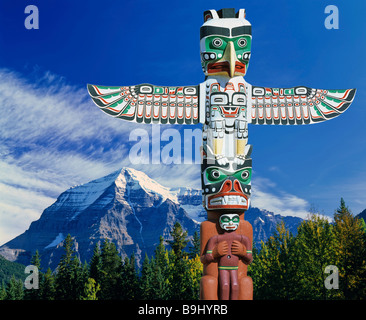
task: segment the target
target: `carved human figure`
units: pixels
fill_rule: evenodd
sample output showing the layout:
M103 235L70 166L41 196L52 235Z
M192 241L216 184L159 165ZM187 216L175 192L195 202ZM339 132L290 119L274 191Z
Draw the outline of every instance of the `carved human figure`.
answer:
M239 296L239 280L238 275L239 263L240 259L246 266L252 262L252 248L251 241L248 236L236 233L240 222L240 218L238 214L222 214L219 219L219 223L222 233L213 236L208 240L205 252L201 257L201 262L205 265L209 264L216 260L218 264L218 278L219 284L218 289L218 298L221 300L238 300Z

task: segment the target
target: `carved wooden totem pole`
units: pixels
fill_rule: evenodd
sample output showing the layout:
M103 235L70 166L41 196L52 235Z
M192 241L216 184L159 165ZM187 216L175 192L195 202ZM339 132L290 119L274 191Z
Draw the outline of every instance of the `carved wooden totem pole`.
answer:
M201 282L201 299L253 299L253 287L251 278L247 276L247 265L252 261L251 252L253 234L251 225L243 217L250 204L252 164L251 153L252 148L248 143L248 124L298 125L316 123L336 117L349 107L355 95L356 89L338 90L320 90L301 86L290 88L269 88L249 85L244 79L250 59L252 38L251 25L245 18L245 10L223 9L204 11L204 23L200 30L200 45L202 69L206 76L205 81L197 85L181 87L161 86L146 84L117 87L88 85L89 94L98 107L109 115L126 120L142 123L177 124L203 124L203 138L201 174L203 194L203 204L207 212L207 220L201 224L201 261L205 265Z

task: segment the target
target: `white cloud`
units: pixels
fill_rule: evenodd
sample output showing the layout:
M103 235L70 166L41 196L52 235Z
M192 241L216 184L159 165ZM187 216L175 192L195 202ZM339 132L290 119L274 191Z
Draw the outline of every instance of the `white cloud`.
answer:
M39 192L0 183L0 244L5 242L25 231L29 226L31 222L39 218L39 213L45 208L51 205L55 199L51 197L48 197Z
M48 72L35 83L30 83L19 74L5 69L0 69L0 139L2 143L0 147L0 209L1 233L0 244L25 230L30 222L38 218L44 209L52 203L60 193L73 185L83 183L110 173L121 166L119 160L125 158L128 151L123 143L134 124L124 123L103 115L88 97L86 88L82 89L65 84L64 79Z
M251 202L252 206L260 209L264 209L275 213L284 216L294 216L299 217L305 219L308 217L309 213L310 204L305 200L295 195L279 190L278 186L273 182L266 178L256 177L255 181L252 182L252 193Z
M184 164L182 158L182 164L147 164L132 165L127 154L132 143L128 141L129 133L136 128L142 128L139 124L124 122L105 115L96 107L88 96L86 88L79 88L68 85L63 78L47 72L32 84L21 75L5 69L0 69L0 138L2 142L0 149L0 245L27 229L31 221L38 219L44 209L53 203L59 194L74 185L81 184L108 174L124 166L131 167L144 172L164 186L170 187L189 186L195 188L201 188L199 164ZM261 180L257 176L254 188L253 205L284 215L303 215L307 202L297 197L281 192L274 193L275 186L273 182ZM146 125L150 140L152 141L151 126ZM161 133L172 126L165 126L161 129ZM150 163L151 163L151 146L150 144ZM185 143L183 137L180 143Z

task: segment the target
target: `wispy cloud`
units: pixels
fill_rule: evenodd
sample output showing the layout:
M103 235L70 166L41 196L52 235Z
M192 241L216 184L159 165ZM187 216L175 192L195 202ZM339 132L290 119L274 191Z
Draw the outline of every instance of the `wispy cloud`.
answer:
M253 187L252 206L270 211L283 216L294 216L299 217L305 219L309 214L309 210L311 206L307 201L295 195L291 194L279 189L277 185L272 181L265 178L257 177L253 183Z
M126 158L127 150L124 142L130 130L134 129L134 124L125 123L124 125L112 118L106 117L96 108L87 96L86 89L69 86L62 78L47 72L35 82L31 83L21 75L3 68L0 72L0 138L2 142L0 148L0 218L1 224L0 243L10 239L8 238L23 231L30 222L38 218L42 211L55 200L58 194L73 185L83 183L107 174L121 166L119 159Z
M189 186L200 189L200 164L194 164L147 164L130 164L129 151L133 142L128 141L130 132L142 126L138 124L124 122L105 115L93 104L87 93L86 88L80 88L67 84L63 78L48 72L44 73L32 82L22 75L7 69L0 69L0 168L0 245L27 229L30 223L39 218L43 210L54 202L59 194L74 185L81 184L108 174L124 166L131 167L144 172L163 185L168 187ZM285 215L302 215L308 207L307 202L295 196L279 191L274 194L275 186L272 182L260 180L257 176L254 187L253 205ZM151 132L151 126L146 125L145 129ZM152 149L150 144L150 158ZM184 137L180 140L184 143Z

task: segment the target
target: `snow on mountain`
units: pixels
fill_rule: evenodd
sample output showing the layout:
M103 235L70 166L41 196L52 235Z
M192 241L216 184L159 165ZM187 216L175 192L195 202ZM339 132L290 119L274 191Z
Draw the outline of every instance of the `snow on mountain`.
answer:
M61 242L65 240L65 235L64 237L63 233L59 233L56 237L50 244L45 247L45 249L51 248L56 246L60 244Z
M202 197L201 190L186 187L170 188L163 186L142 172L131 168L123 168L106 176L69 189L62 193L52 205L44 210L40 218L36 221L32 222L28 230L0 247L0 254L9 260L29 264L31 256L38 250L41 255L42 264L44 268L50 267L54 270L63 252L62 246L67 233L73 237L76 251L81 261L88 261L91 257L95 244L100 243L107 239L113 242L122 256L130 256L133 252L139 265L145 254L152 256L162 234L165 240L170 239L170 234L175 222L179 222L192 238L194 231L199 231L200 223L206 219L206 213L202 205ZM301 218L289 217L282 217L267 211L251 207L245 214L245 218L253 225L254 237L254 245L259 246L261 241L265 241L273 232L277 223L283 220L289 227L292 232L296 231L297 225L301 222Z
M65 206L74 208L73 214L70 218L71 220L76 218L78 214L84 210L96 201L105 191L117 178L120 174L120 171L116 171L109 175L104 177L87 183L82 185L72 187L68 190L61 194L56 203L59 207Z
M173 192L171 192L171 189L163 186L154 180L144 173L140 171L134 169L128 168L123 168L120 173L117 179L115 180L116 186L122 189L127 185L129 185L130 190L134 191L135 190L139 190L141 187L146 193L158 195L163 203L168 198L173 202L178 203L177 195Z
M10 260L28 264L31 256L36 250L40 251L43 266L55 268L63 251L62 245L67 233L74 237L76 249L81 261L90 260L95 244L108 239L114 242L122 256L130 256L133 251L139 263L146 253L152 255L161 235L166 239L170 239L170 233L176 220L187 230L190 237L199 229L199 223L191 218L187 212L192 214L197 220L199 216L195 211L196 207L202 213L201 194L189 188L176 188L172 190L159 184L144 173L130 168L123 168L109 175L69 189L62 193L52 205L44 210L40 218L32 223L27 231L0 247L0 254Z

